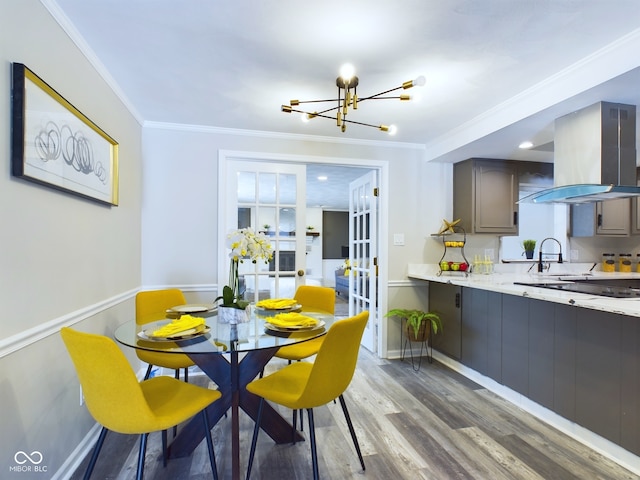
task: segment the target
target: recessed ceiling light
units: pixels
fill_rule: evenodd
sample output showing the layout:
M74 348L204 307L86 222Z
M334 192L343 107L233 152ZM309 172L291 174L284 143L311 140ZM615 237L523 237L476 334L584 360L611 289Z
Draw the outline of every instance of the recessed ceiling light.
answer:
M533 147L533 143L530 141L523 141L519 146L520 149L529 149Z
M319 176L318 175L317 180L321 181L325 181L329 178L328 177L323 175L324 176Z

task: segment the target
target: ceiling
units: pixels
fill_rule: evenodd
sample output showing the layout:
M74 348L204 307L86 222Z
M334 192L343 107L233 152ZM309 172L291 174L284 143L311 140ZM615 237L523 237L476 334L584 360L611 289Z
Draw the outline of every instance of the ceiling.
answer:
M425 160L455 162L472 156L543 161L552 161L553 119L601 100L640 104L640 18L637 0L405 0L394 1L368 0L307 2L292 0L237 0L230 2L207 0L112 0L100 2L83 0L41 0L144 125L164 123L339 138L349 143L371 141L406 143L425 150ZM362 97L398 86L423 74L427 85L406 92L420 96L420 101L402 102L390 100L362 102L357 112L349 113L350 119L367 123L397 125L398 133L392 137L368 126L349 125L343 134L332 120L319 118L303 124L296 114L281 113L280 107L294 97L301 100L336 98L335 80L342 63L352 62L359 78L358 95ZM540 147L525 152L516 146L525 139ZM333 192L344 191L341 184Z

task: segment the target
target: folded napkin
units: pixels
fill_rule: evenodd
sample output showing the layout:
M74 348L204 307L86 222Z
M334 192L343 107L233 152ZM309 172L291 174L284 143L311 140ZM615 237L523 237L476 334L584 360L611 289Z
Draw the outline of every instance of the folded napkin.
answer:
M286 313L278 314L270 318L267 322L277 327L287 328L296 327L312 327L317 325L318 321L314 318L306 316L296 312Z
M257 307L272 310L276 310L289 308L298 304L297 303L296 299L278 298L274 299L266 299L259 301L256 305Z
M157 329L150 334L151 337L166 337L176 336L182 332L184 332L194 329L196 332L204 330L205 324L205 319L200 317L194 317L190 315L183 315L179 318L175 319L171 322Z

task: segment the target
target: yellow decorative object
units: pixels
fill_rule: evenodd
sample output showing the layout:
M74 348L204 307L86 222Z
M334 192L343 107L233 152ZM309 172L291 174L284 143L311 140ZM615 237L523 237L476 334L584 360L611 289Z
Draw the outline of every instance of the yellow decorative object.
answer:
M448 232L453 233L455 233L454 228L461 220L462 219L457 219L453 221L447 221L446 219L442 219L444 224L440 231L439 230L438 234L443 234Z
M344 270L344 276L349 276L351 274L351 270L347 268L347 269Z
M314 318L295 312L291 312L289 313L282 313L275 316L269 319L269 323L275 326L287 328L288 327L312 327L317 325L318 321Z
M168 337L176 334L194 329L204 329L205 321L202 317L194 317L190 315L184 315L161 327L150 334L153 337Z
M274 299L265 299L257 302L256 306L260 308L271 310L275 310L286 309L291 307L297 305L297 301L295 299L283 298L276 298Z

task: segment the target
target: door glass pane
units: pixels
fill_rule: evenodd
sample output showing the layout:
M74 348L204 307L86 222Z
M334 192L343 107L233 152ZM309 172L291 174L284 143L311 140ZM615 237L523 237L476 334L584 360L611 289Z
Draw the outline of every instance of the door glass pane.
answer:
M263 231L268 235L273 235L277 231L276 224L276 207L265 207L259 205L258 208L258 223L257 221L258 230Z
M238 203L254 203L256 198L256 173L252 172L237 172L238 180L238 189L237 193L238 197Z
M296 229L296 212L295 208L281 208L279 214L279 226L278 231L280 235L288 236L295 235Z
M252 226L251 217L251 209L246 207L238 207L238 223L237 228L244 228Z
M295 205L297 192L296 187L296 176L289 174L280 174L279 177L280 184L279 187L279 194L280 192L279 202L282 204L286 204Z
M276 173L265 173L263 172L259 174L259 203L275 203L276 199Z

